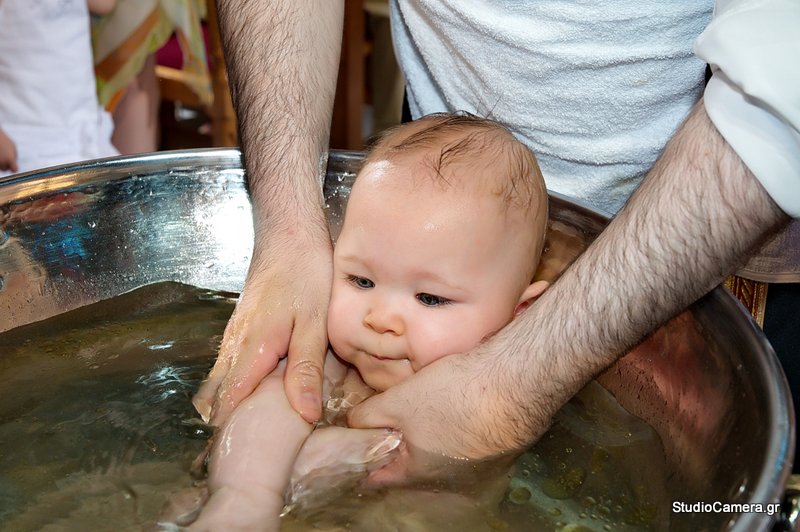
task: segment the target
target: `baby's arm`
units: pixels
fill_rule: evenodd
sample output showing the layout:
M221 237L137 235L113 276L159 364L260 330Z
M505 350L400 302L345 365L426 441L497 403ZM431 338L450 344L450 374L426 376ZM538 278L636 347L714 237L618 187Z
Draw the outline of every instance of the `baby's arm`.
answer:
M16 148L15 144L11 138L0 128L0 170L7 170L13 173L18 172Z
M274 372L265 378L254 392L236 408L214 439L208 460L208 489L210 496L190 530L278 530L279 517L284 505L284 496L298 452L312 430L312 426L304 421L289 404L284 389L283 380L286 362L282 361ZM325 388L329 389L342 382L346 369L336 358L329 354L325 366Z
M191 525L190 530L278 530L279 516L284 505L284 493L298 452L312 429L288 403L283 387L284 361L272 374L265 378L253 394L240 404L228 419L220 432L215 437L209 458L208 487L210 496L196 521Z

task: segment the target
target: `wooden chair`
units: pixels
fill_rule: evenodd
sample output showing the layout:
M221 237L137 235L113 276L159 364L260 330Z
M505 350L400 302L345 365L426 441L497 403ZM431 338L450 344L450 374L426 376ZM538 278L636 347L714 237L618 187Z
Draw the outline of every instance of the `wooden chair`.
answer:
M191 78L194 74L163 65L156 65L156 72L162 99L174 102L180 102L186 106L201 109L208 115L211 125L212 146L236 146L238 142L236 119L231 100L216 9L215 0L207 0L207 23L209 34L209 45L207 51L211 60L210 76L211 80L211 104L205 105L200 97L191 88Z
M362 122L365 99L365 58L369 53L370 45L365 38L365 14L363 0L345 0L345 11L342 50L333 113L330 142L331 148L356 150L363 148ZM211 120L213 146L237 146L237 133L236 118L231 101L215 4L214 0L207 0L209 39L209 54L211 58L211 77L213 97L211 107L204 106L199 98L189 87L189 74L178 69L160 65L156 67L162 98L169 101L177 101L194 108L203 108Z

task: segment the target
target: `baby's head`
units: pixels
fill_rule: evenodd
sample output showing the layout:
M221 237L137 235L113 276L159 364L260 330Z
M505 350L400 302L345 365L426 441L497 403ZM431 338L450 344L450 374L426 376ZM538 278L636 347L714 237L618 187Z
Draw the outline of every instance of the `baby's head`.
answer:
M356 366L366 383L381 392L443 356L468 351L508 323L546 288L547 282L532 282L542 249L547 221L547 194L535 156L499 123L473 116L440 114L427 116L387 132L372 149L355 181L334 253L334 277L328 317L328 332L331 345L340 357Z

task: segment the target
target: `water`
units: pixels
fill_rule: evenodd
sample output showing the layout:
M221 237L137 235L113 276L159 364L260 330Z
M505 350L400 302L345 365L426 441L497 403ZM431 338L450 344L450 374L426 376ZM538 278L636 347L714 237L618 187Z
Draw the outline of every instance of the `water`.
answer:
M204 447L210 432L197 420L190 403L191 396L208 370L235 300L222 294L214 294L171 283L152 287L23 328L19 328L0 336L0 388L3 398L0 407L0 530L136 530L153 526L168 492L189 485L188 466Z
M0 335L0 529L12 531L41 530L140 530L152 528L169 494L197 483L188 472L192 461L204 448L211 431L199 421L189 400L211 366L226 323L235 303L235 296L169 283L162 283ZM285 518L283 530L377 530L392 526L404 530L550 530L575 532L585 530L657 530L666 528L668 501L660 486L665 486L665 460L658 438L650 428L620 408L600 385L591 385L560 412L550 432L514 465L514 473L480 481L480 496L437 491L403 490L363 492L355 488L336 495L326 506Z

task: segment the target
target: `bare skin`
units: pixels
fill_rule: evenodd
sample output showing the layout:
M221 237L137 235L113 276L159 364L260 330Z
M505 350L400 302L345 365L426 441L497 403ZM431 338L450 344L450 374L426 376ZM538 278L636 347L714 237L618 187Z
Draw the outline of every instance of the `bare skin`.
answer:
M317 421L321 413L322 367L327 346L326 323L331 281L332 250L320 186L320 159L327 147L342 30L343 2L324 0L309 2L279 1L259 2L218 1L219 20L223 31L226 58L231 74L232 93L240 124L240 135L254 211L255 250L241 298L226 330L216 365L194 400L199 413L216 425L222 424L236 405L251 393L274 368L280 358L289 355L285 383L290 404L307 422Z
M12 139L0 129L0 170L6 170L14 173L18 171L17 160L16 146Z
M402 476L431 476L423 457L484 458L516 452L534 442L544 432L553 413L589 380L654 328L713 287L741 261L750 248L787 219L712 126L700 103L628 205L594 244L535 305L489 341L464 356L444 358L350 412L353 427L399 427L409 445L406 453L385 476L387 481ZM330 248L315 171L328 127L342 9L320 1L306 12L300 7L289 8L290 2L270 2L256 8L229 0L219 5L249 177L255 205L256 250L242 298L225 336L219 361L195 403L206 416L215 403L212 422L224 419L241 399L249 394L288 349L290 360L285 386L291 404L309 421L317 416L325 334L324 324L330 285Z
M111 12L115 8L116 4L116 0L87 0L87 5L89 10L92 14L99 15L105 15Z
M591 379L660 324L717 285L769 231L786 222L787 218L712 126L699 102L638 191L605 231L539 300L497 335L465 356L442 358L400 384L354 408L347 419L352 427L386 426L401 430L408 445L400 459L381 471L380 482L393 483L426 476L430 466L420 458L442 455L458 459L482 459L521 451L536 441L546 430L553 414ZM446 379L448 387L438 385Z

